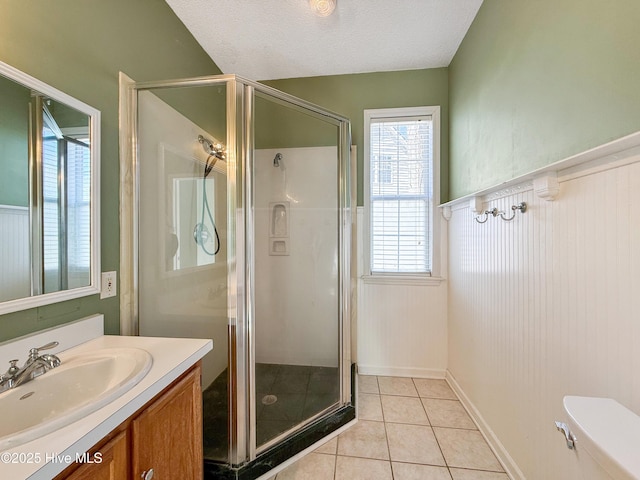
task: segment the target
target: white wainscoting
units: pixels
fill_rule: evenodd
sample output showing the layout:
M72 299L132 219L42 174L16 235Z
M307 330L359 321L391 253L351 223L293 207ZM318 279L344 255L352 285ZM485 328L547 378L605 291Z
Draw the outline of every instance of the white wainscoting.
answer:
M0 262L2 266L0 270L0 301L26 297L30 296L31 288L30 277L30 250L29 227L29 207L21 207L0 205Z
M448 379L458 390L513 479L580 479L575 451L569 451L553 420L567 420L561 404L564 395L610 396L640 415L640 209L640 156L637 152L611 158L615 163L588 168L570 168L558 171L560 192L554 202L537 197L530 182L484 197L484 207L511 211L510 206L525 200L529 210L509 223L490 216L485 224L476 223L468 201L451 204L452 216L449 225L449 346Z
M361 255L358 259L358 328L357 347L358 369L361 374L435 378L444 378L447 364L447 281L436 281L429 284L374 283L362 279L363 261ZM363 228L363 207L358 207L358 251L363 252L364 233ZM446 252L446 228L442 228L441 237L442 252ZM442 262L442 275L446 276L446 262Z

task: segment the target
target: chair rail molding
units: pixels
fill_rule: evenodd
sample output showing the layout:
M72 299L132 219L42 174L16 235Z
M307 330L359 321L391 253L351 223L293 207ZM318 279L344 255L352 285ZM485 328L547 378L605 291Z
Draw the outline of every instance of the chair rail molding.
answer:
M547 172L533 180L533 187L536 195L544 200L551 201L555 200L559 194L560 188L557 176L557 172Z
M483 204L487 202L533 189L538 197L550 201L555 200L560 192L560 184L571 179L630 164L640 162L640 131L639 131L566 158L519 176L515 177L493 186L455 199L440 205L439 208L452 207L453 211L457 210L461 204L467 204L474 215L482 213Z

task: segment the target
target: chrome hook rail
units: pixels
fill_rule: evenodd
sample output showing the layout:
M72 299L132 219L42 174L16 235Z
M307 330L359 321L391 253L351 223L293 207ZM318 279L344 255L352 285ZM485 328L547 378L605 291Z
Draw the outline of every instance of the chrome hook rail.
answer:
M475 217L476 222L481 223L486 223L490 214L495 218L499 216L505 221L512 221L515 217L518 210L522 213L525 213L527 209L527 204L524 202L519 203L519 204L511 206L512 214L510 217L506 217L504 211L500 211L495 207L490 210L486 210L481 214Z

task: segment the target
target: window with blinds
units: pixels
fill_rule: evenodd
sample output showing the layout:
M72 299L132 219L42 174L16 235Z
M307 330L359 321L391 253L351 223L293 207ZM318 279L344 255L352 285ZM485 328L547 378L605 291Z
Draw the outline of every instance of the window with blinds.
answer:
M430 274L432 253L433 168L433 123L431 115L384 116L385 111L376 110L381 116L373 115L369 116L369 199L370 269L372 274Z
M89 138L72 139L65 137L66 155L66 179L67 233L68 239L67 252L68 288L82 287L90 284L91 237L90 230L91 221L90 216L91 173Z
M90 165L90 153L87 138L75 139L63 136L45 125L43 129L42 176L42 190L43 194L42 217L44 288L45 293L90 285Z
M42 133L42 194L43 198L42 209L42 237L44 279L43 292L48 293L58 291L62 288L60 261L61 236L60 231L62 214L61 209L60 184L60 163L61 157L58 138L51 128L44 126Z

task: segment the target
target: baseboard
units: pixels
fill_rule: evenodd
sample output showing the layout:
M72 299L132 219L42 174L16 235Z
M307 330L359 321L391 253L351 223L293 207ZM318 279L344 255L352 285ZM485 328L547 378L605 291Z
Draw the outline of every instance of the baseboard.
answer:
M447 369L445 379L457 395L463 405L478 427L479 430L502 465L511 480L526 480L524 475L506 449L477 409L470 400L452 375Z
M444 379L446 371L439 369L431 369L407 367L388 367L364 365L360 364L358 366L358 373L364 375L388 376L405 377L421 378Z

